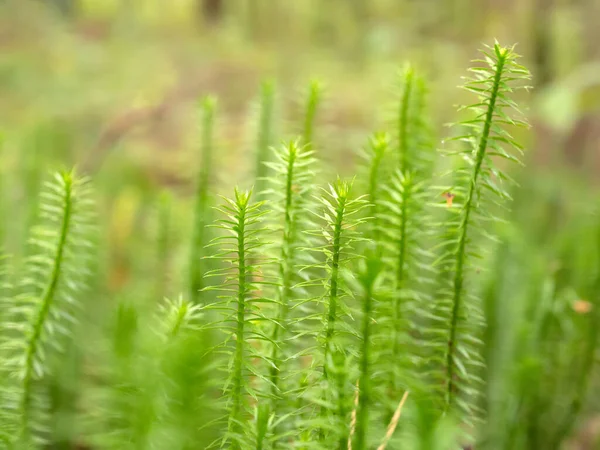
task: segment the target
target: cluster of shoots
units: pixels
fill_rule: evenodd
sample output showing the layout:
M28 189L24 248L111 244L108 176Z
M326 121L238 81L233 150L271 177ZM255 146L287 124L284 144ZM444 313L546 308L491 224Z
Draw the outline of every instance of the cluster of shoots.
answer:
M160 197L157 273L143 302L119 299L113 304L110 325L99 330L94 350L76 344L94 297L90 270L97 255L88 180L72 172L59 172L40 194L39 221L31 230L31 248L23 267L4 256L0 262L1 311L0 448L79 448L80 443L99 449L334 449L459 448L463 446L496 449L556 448L570 435L591 383L598 338L600 221L589 227L589 242L596 243L585 269L561 273L532 270L518 274L519 288L511 286L509 264L524 264L528 257L502 225L511 222L507 207L515 190L512 174L524 152L514 135L529 127L516 103L519 89L527 88L529 74L512 48L496 44L483 50L481 59L475 61L464 87L474 101L460 108L460 121L453 126L455 132L438 147L429 115L426 76L410 65L400 73L392 117L385 130L373 133L362 150L362 171L354 179L321 180L321 155L327 151L319 141L318 125L322 107L322 85L312 81L305 97L300 135L277 144L277 93L273 81L263 83L258 104L253 189L234 189L233 196L215 200L217 100L209 96L200 103L199 167L193 192L192 227L186 250L187 276L176 301L162 298L174 290L166 274L172 243L174 195ZM510 328L523 344L505 352L499 329L507 324L502 301L511 296L527 302ZM66 400L55 393L60 374L69 363L77 365L78 390ZM586 315L558 314L568 288L586 296ZM548 405L542 391L568 385L555 406ZM567 349L583 335L587 344L570 355ZM57 426L68 409L73 427ZM498 369L500 361L515 370Z

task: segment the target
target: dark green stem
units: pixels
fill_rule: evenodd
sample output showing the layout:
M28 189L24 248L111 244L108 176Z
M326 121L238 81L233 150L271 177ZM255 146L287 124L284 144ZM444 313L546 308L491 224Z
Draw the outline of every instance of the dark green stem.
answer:
M393 360L398 361L400 357L400 345L399 341L402 330L402 325L401 321L402 315L402 292L405 275L405 265L407 249L407 243L406 234L408 218L408 204L410 196L410 190L411 186L405 182L406 178L402 179L403 186L401 194L400 215L400 232L399 239L396 244L398 251L395 279L394 308L394 328L393 353ZM396 392L396 376L392 373L392 392Z
M338 285L339 269L339 264L341 249L341 241L342 227L345 211L346 198L340 197L338 201L331 253L332 251L332 258L329 293L329 305L327 317L327 327L325 339L324 360L324 374L327 378L327 360L334 332L337 313Z
M233 405L230 413L229 422L229 431L236 433L240 433L239 424L241 413L242 399L243 369L245 344L244 337L245 315L245 304L247 293L247 282L246 253L245 232L246 212L248 201L248 197L244 197L244 202L240 204L239 197L236 199L238 204L237 229L238 283L236 329L235 333L236 343L234 356L232 390L232 394ZM232 444L232 448L236 449L240 448L239 443L235 438Z
M467 195L462 212L462 216L459 228L460 232L456 253L456 260L453 284L452 309L450 328L450 334L447 346L446 365L446 409L453 405L453 398L457 388L454 378L456 376L455 371L456 336L462 303L465 257L470 215L477 188L477 182L486 151L502 75L506 58L506 53L500 53L496 66L493 84L486 111L484 126L479 140Z
M333 365L339 367L339 359L344 357L340 352L333 348L333 338L337 316L339 266L341 250L341 242L342 228L346 207L346 196L337 196L337 208L333 234L333 240L331 248L332 259L331 262L331 273L329 283L329 306L327 316L327 325L324 346L323 376L326 380L329 378L328 361L331 351ZM342 371L336 371L338 376L335 378L337 386L337 419L343 421L346 415L345 406L345 377ZM345 433L340 433L339 440L339 449L345 448L347 436ZM324 437L321 430L321 438Z

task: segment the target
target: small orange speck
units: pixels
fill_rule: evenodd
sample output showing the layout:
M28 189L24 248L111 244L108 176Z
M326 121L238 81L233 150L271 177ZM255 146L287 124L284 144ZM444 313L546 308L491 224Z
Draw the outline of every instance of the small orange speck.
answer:
M454 198L455 198L455 194L452 193L448 191L449 192L445 192L441 195L446 199L447 206L450 207L452 206Z
M576 300L573 305L573 309L576 313L581 314L585 314L589 313L592 309L592 305L589 301L581 300Z

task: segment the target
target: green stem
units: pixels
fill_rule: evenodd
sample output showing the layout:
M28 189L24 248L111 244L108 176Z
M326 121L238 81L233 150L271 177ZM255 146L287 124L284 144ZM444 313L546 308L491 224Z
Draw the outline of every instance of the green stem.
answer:
M42 332L54 301L56 290L60 279L64 252L67 241L72 215L72 195L73 181L72 174L63 174L62 178L64 182L64 202L62 220L59 239L55 255L53 259L53 266L50 280L45 289L41 298L41 306L33 325L33 331L29 340L25 353L25 360L24 375L22 383L22 393L19 407L21 420L20 429L20 438L27 440L29 433L30 409L32 392L32 385L35 371L34 367Z
M371 345L370 338L371 334L372 310L373 301L372 294L372 285L369 283L364 295L362 329L362 352L360 366L359 391L359 396L356 420L356 428L354 446L355 450L364 450L366 447L366 430L368 425L369 411L369 406L371 401L370 382L371 373L370 372L370 349Z
M209 194L210 178L212 170L212 156L214 148L213 137L215 106L216 104L214 98L208 97L201 103L202 117L202 135L201 139L202 153L202 159L196 187L194 211L194 223L192 245L190 256L190 282L189 286L190 292L190 299L195 303L201 300L201 291L204 286L204 282L203 278L205 269L202 256L207 239L206 232L206 226L208 222L209 208Z
M404 88L400 106L398 121L398 147L400 168L402 171L406 171L409 159L408 130L408 120L413 82L413 71L410 67L406 69L404 77Z
M275 323L271 337L272 345L271 357L272 365L270 368L269 376L271 383L271 392L273 400L273 410L276 409L275 405L280 395L279 390L280 372L282 364L279 352L280 335L286 328L286 322L289 309L289 302L292 292L291 292L292 270L293 272L292 262L294 259L294 251L293 246L295 225L292 211L293 199L293 182L295 174L295 166L297 154L297 149L294 143L289 146L290 150L286 178L286 192L284 212L284 221L283 240L280 257L279 270L279 277L282 281L282 285L278 291L278 299L279 305L277 317L277 323ZM273 447L276 447L277 442L273 442Z
M330 377L327 368L329 355L333 350L332 361L334 365L338 366L338 358L343 357L340 353L331 347L333 346L333 338L337 316L339 266L341 250L341 242L342 228L346 207L346 197L338 195L337 200L336 216L334 225L333 240L331 250L332 257L331 272L329 283L329 306L327 316L327 325L325 337L324 348L323 374L325 381ZM337 419L343 421L346 415L345 406L345 397L344 392L345 376L340 370L335 379L337 386ZM342 449L347 445L347 434L340 432L339 441L339 448ZM323 430L321 430L321 439L324 438Z
M347 376L345 371L339 370L338 369L336 378L338 395L337 402L337 414L340 427L340 432L338 442L338 450L347 450L348 432L348 424L345 418L348 416L349 410L347 403L345 394L346 390L345 388L347 380ZM343 360L344 356L342 352L337 352L334 356L334 363L339 367L343 366ZM337 361L338 357L341 361Z
M248 289L247 284L246 252L245 233L246 211L249 197L245 197L244 203L240 203L238 198L238 205L237 242L238 264L238 285L236 329L235 333L236 343L234 356L233 379L232 395L233 405L230 413L229 424L229 430L235 433L239 433L239 425L241 412L242 400L243 368L245 344L244 339L245 313L245 302ZM236 438L231 447L235 449L241 448Z
M487 106L484 125L477 149L475 163L473 167L466 201L463 207L461 220L459 228L460 233L457 245L455 270L453 282L452 310L450 328L450 334L447 346L446 365L446 410L453 404L454 395L457 389L454 378L455 374L456 336L462 301L466 242L472 205L476 192L478 179L486 151L492 123L497 98L506 57L506 53L500 53L496 67L491 94Z
M399 239L396 244L398 249L397 265L395 277L395 287L396 291L394 297L394 324L393 361L399 361L400 355L400 345L399 340L402 330L402 325L401 321L402 313L402 298L401 294L404 282L405 274L405 265L407 249L407 243L406 234L408 218L408 204L410 196L410 185L405 182L406 178L402 179L403 186L401 194L400 217L400 234ZM391 387L393 393L396 393L396 376L392 374L393 378Z
M291 294L291 279L292 271L291 262L293 259L293 251L292 247L294 226L292 212L293 194L294 167L296 160L296 152L294 146L294 151L290 152L287 171L286 182L286 193L284 213L284 222L283 241L280 258L279 269L279 276L282 281L282 285L278 293L279 306L276 324L271 337L273 342L277 343L279 338L279 333L286 328L284 323L286 319L289 308L288 302ZM271 367L270 377L272 384L272 393L275 395L278 389L279 375L279 354L277 345L273 345L271 358L276 367Z
M339 264L341 249L341 239L342 227L345 211L346 198L340 197L338 200L332 247L332 260L330 280L329 299L329 306L327 318L327 327L325 339L324 360L324 374L327 378L327 360L334 332L337 313L338 285L339 269Z
M320 93L321 89L320 84L316 81L311 81L309 88L309 92L304 119L304 128L302 136L303 140L303 144L305 144L308 150L312 149L313 143L313 136L314 124L320 99Z
M380 228L378 211L379 191L379 184L381 177L380 170L384 155L387 147L387 143L385 135L375 135L372 139L371 144L373 153L369 170L369 189L368 193L371 206L371 215L373 222L373 240L377 246L380 244Z
M269 148L272 143L273 126L274 86L273 82L267 81L262 84L261 90L260 111L258 134L257 139L256 163L255 176L255 192L260 196L263 191L264 180L268 175L268 168L264 163L269 161Z

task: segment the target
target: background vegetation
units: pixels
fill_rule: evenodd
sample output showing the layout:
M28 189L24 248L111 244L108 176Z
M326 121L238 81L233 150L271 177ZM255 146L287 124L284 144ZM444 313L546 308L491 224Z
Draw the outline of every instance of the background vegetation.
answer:
M221 444L224 410L231 436L226 445L260 449L284 444L292 433L307 448L340 448L354 422L355 448L377 448L405 391L406 408L387 448L448 448L473 444L478 448L596 448L598 420L596 353L600 276L600 55L598 51L600 8L597 1L370 0L298 1L0 0L0 178L3 254L11 256L2 277L17 286L6 287L1 316L5 324L2 390L7 411L20 411L18 420L2 415L2 437L29 442L29 422L46 424L34 433L50 448L201 448ZM394 289L411 298L456 298L448 294L446 281L456 286L456 261L437 261L440 272L427 271L434 262L412 252L414 247L439 251L455 231L447 206L463 207L459 180L466 163L451 155L454 182L437 177L446 170L433 151L462 149L451 139L472 133L468 110L456 113L456 104L475 104L473 92L457 89L483 42L491 42L512 43L533 75L533 92L506 92L507 99L518 103L533 128L513 132L515 142L524 148L523 166L497 163L519 186L506 185L505 213L484 205L483 210L506 221L481 222L480 231L499 237L492 243L473 238L475 268L468 264L468 294L477 298L485 327L474 320L458 331L478 342L475 375L485 380L476 400L469 398L468 413L432 418L428 394L444 384L420 386L419 375L429 371L417 358L437 351L420 332L403 332L447 311L415 307L424 317L370 328L364 317L396 317L380 305L394 304L376 282L378 273L394 274ZM216 256L231 259L226 242L204 249L223 230L207 226L221 219L219 193L234 199L232 216L262 199L274 213L260 218L273 232L263 234L243 278L249 295L276 301L248 308L250 328L265 316L290 325L236 330L233 335L303 343L279 350L264 345L230 346L232 366L223 366L221 352L210 352L228 328L208 305L219 305L223 278ZM369 392L360 357L371 350L352 343L351 362L338 360L339 351L328 355L331 317L352 323L351 341L373 333L372 361L410 359L395 371L374 366L373 398L356 400L380 405L368 415L354 405L354 392ZM57 332L32 326L25 341L45 344L22 361L14 335L37 316L47 298L56 298L62 314L75 318L70 339L55 338L60 353L45 346ZM296 225L286 213L286 164L297 157L310 169L297 175L298 211L331 211ZM344 245L351 243L365 255L384 250L368 247L364 237L399 250L409 260L405 274L399 265L378 267L374 256L359 264ZM339 254L344 271L333 267L336 221L345 195L358 211L352 218L361 234L340 236ZM322 363L326 389L307 371L305 339L322 344L309 354ZM292 361L305 361L285 370L286 376L235 357L247 353L280 367ZM336 413L314 416L289 400L295 395ZM245 389L255 389L262 402L221 403ZM72 214L83 234L61 239L60 226ZM226 375L253 372L261 388L236 376L221 395ZM289 296L314 300L289 311L278 307ZM435 286L416 296L403 279ZM6 386L35 378L26 396ZM407 207L395 216L383 213L393 200ZM71 204L75 209L61 216L52 205ZM345 181L358 174L350 194L346 182L335 183L337 174ZM453 396L454 375L446 373L447 394ZM61 248L67 253L63 267L54 266ZM329 193L309 192L313 184L327 188ZM331 302L350 309L331 312ZM72 296L83 308L71 312ZM391 162L386 158L397 153L406 158ZM442 207L422 212L430 201ZM244 192L255 186L248 205ZM289 393L280 405L277 392ZM484 418L471 425L464 417ZM387 173L399 165L401 174ZM331 348L347 346L343 339Z

